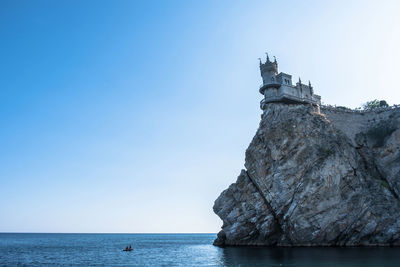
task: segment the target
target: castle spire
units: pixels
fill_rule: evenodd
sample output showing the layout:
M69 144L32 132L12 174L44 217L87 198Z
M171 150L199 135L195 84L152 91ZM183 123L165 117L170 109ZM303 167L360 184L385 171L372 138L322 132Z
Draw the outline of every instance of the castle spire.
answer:
M301 78L299 76L299 83L301 86Z
M266 57L266 62L268 62L269 64L270 61L268 53L266 53L267 59Z
M262 63L261 58L258 58L260 66L262 65Z
M275 55L274 57L273 55L274 59L274 62L276 65L277 61Z

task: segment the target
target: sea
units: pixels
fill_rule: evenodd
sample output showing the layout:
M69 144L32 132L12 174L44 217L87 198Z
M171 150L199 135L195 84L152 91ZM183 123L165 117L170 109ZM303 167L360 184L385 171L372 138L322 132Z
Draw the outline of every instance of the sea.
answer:
M231 247L221 248L213 246L212 243L217 234L60 234L26 233L0 233L0 266L364 266L400 266L400 248L387 247L383 248L285 248L251 247ZM132 245L133 250L129 252L122 251L127 245Z

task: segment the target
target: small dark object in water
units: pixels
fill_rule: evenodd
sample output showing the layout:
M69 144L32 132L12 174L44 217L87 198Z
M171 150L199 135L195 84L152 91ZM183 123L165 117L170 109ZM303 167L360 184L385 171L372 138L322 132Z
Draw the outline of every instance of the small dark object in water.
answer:
M122 251L132 251L133 250L131 245L130 244L128 248L128 246Z

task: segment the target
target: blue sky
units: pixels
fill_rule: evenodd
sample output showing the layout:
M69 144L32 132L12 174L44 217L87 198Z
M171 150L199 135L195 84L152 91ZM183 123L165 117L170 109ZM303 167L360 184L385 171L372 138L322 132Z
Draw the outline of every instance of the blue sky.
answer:
M324 103L356 107L371 99L385 99L391 104L399 104L398 74L400 69L400 6L398 1L254 1L4 1L0 2L0 161L0 232L217 232L222 223L212 211L213 200L235 180L244 164L244 152L257 128L260 116L258 87L261 83L257 57L264 57L266 51L277 57L280 71L292 74L294 79L311 80L316 93L321 95Z

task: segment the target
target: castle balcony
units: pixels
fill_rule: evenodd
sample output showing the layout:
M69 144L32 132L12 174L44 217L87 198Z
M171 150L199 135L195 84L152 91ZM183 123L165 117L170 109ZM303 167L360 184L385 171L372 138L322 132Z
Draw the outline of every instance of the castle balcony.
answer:
M264 94L264 91L268 88L278 88L283 84L277 83L267 83L269 84L264 84L260 85L259 90L260 93L263 94Z

